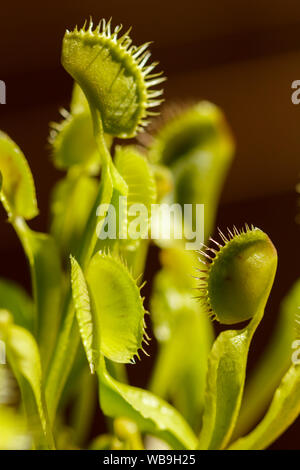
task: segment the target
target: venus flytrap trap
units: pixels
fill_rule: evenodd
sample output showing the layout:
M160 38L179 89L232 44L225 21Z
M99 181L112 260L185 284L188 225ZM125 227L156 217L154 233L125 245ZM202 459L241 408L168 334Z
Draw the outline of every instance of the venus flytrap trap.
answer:
M251 319L250 323L241 330L228 330L220 334L216 340L209 355L203 423L199 441L199 448L213 449L226 447L229 441L237 419L241 402L245 378L248 351L252 337L263 315L265 306L273 283L277 265L277 253L270 239L260 230L247 227L245 231L238 232L236 228L226 236L220 233L224 245L214 242L216 248L208 248L203 252L205 268L200 279L201 298L209 314L224 324L236 324Z
M149 226L155 218L151 210L155 203L205 204L204 243L212 233L221 189L233 155L234 143L222 112L211 103L201 102L178 110L160 123L152 136L144 134L144 147L133 145L113 145L113 138L129 139L142 133L161 101L162 90L154 88L165 80L155 69L157 63L149 63L148 43L138 47L133 45L128 32L122 35L121 26L113 28L110 21L101 20L95 28L91 22L64 35L61 62L74 81L70 110L61 110L62 122L51 125L50 140L53 164L65 173L52 192L50 235L33 231L27 222L38 214L34 181L22 150L5 134L0 132L0 198L28 258L32 284L32 298L12 282L0 279L0 340L5 343L7 361L21 391L21 408L13 411L0 402L0 448L44 448L143 449L150 439L158 438L171 449L253 449L267 447L296 419L300 411L299 366L290 364L289 358L295 307L299 301L299 283L289 293L282 307L279 331L248 386L242 403L248 353L253 335L262 318L276 272L277 253L269 237L257 228L234 229L201 251L203 266L199 268L198 254L185 249L185 240L153 240L160 248L161 270L156 274L150 300L151 321L159 346L148 391L129 384L126 367L148 355L149 340L143 294L143 276L149 243ZM101 410L109 422L109 431L89 441L97 394ZM190 221L183 220L184 234L193 234L198 241L200 229L195 213ZM248 435L241 437L253 427L253 421L267 405L275 393L265 417ZM227 328L214 340L212 318ZM0 374L0 386L10 394L5 374ZM68 428L65 413L72 407L71 434ZM144 209L137 218L136 208L141 205ZM259 386L268 384L258 398ZM242 322L244 326L232 328Z

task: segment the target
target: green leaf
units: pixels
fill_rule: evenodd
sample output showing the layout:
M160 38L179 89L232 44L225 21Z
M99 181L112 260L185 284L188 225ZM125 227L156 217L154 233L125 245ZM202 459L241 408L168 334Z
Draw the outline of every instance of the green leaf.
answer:
M272 402L265 416L255 429L249 434L233 443L229 448L236 450L257 450L266 448L280 436L294 421L300 414L300 367L292 365L282 380L274 395Z
M55 165L59 168L67 169L75 165L81 165L95 170L100 165L100 159L93 134L93 125L91 116L89 110L76 115L68 114L65 120L58 124L54 123L51 124L50 142L52 145L52 154Z
M52 194L51 203L51 213L52 217L51 232L60 248L64 259L67 259L70 253L77 253L89 216L94 205L98 189L98 182L93 178L83 173L76 174L70 173L56 185Z
M31 172L27 162L22 152L16 144L4 133L0 131L0 172L2 177L1 192L1 200L9 216L21 216L27 219L31 219L38 214L35 189Z
M61 289L63 280L60 260L56 244L52 237L45 234L32 231L21 218L19 218L12 222L22 242L30 266L33 290L38 317L38 342L41 349L41 355L44 371L46 371L56 339L57 332L59 327L61 310Z
M132 361L140 348L142 349L142 342L144 338L145 330L144 316L145 312L139 288L127 269L121 261L111 256L98 252L93 256L86 273L86 277L97 324L98 330L100 331L101 343L98 337L98 349L108 358L116 362L124 363L128 363Z
M2 278L0 278L0 309L9 310L12 314L14 319L14 323L27 329L33 333L35 322L35 317L34 306L32 300L28 295L25 290L15 283Z
M115 159L115 164L117 169L127 184L128 188L127 202L129 208L134 204L144 204L150 216L151 214L151 204L156 203L156 184L150 165L144 155L143 155L133 146L129 146L123 147L119 146L116 148Z
M119 25L112 33L110 21L101 20L98 26L93 30L92 20L87 28L83 27L79 32L77 28L71 32L67 31L63 39L62 62L64 67L82 88L91 106L100 111L104 132L111 135L123 138L129 138L134 136L141 126L146 125L145 117L150 113L147 108L160 104L160 100L154 99L161 94L161 91L149 90L150 86L160 83L164 80L156 75L147 81L147 76L156 64L145 65L150 55L147 50L148 44L139 47L131 46L131 40L127 33L118 38L118 32L122 29Z
M279 318L276 325L276 329L266 350L247 381L241 409L234 435L235 439L249 431L266 409L271 399L273 394L290 365L291 351L291 345L296 338L295 315L300 304L300 281L298 280L293 286L281 304Z
M97 367L98 359L98 352L95 348L96 335L94 329L95 329L89 295L88 288L82 271L75 258L71 256L71 270L72 292L74 305L79 327L80 334L90 367L91 373L93 374Z
M42 370L39 352L37 344L33 336L25 329L13 324L10 315L7 311L0 311L0 328L1 336L5 343L8 360L18 381L22 393L23 403L27 412L28 418L31 423L33 430L35 426L35 418L33 409L31 399L27 385L29 384L34 397L41 427L43 431L48 447L53 448L54 444L52 433L49 425L48 416L45 400L42 379Z
M163 439L175 449L195 449L197 442L195 435L181 415L170 405L150 392L118 382L109 375L105 366L104 359L102 359L101 366L98 370L98 374L100 383L100 402L102 410L107 416L114 417L125 417L136 422L140 430L150 433Z
M139 153L132 145L127 147L119 147L116 149L115 164L117 169L127 184L128 188L127 201L127 216L128 227L130 225L136 216L134 210L135 204L143 205L147 211L148 217L143 222L147 227L151 217L151 207L156 201L156 186L153 174L149 164L144 156ZM147 237L148 231L146 228L146 232L142 234Z
M203 419L203 425L200 436L199 443L199 449L214 449L224 448L227 444L233 431L238 415L241 402L245 377L248 350L250 345L251 336L250 332L247 328L241 331L237 330L231 330L221 333L214 343L211 353L209 357L205 398L205 407Z
M71 101L70 107L70 111L72 115L84 113L84 112L89 111L89 105L86 97L80 86L75 82L74 82Z
M120 197L122 196L119 191L115 190L113 194L112 203L115 209L116 215L116 239L111 239L105 238L97 243L97 248L101 249L113 246L117 240L119 248L122 249L127 260L127 255L126 250L135 251L141 240L148 237L149 222L151 217L151 207L156 201L156 187L154 177L150 166L145 157L133 146L119 147L116 148L115 165L117 170L127 185L128 191L127 195L120 204ZM107 230L104 224L103 231Z
M83 92L75 81L71 98L70 113L64 109L60 111L64 119L59 123L54 122L50 124L50 136L49 141L52 146L52 154L54 162L57 167L62 169L77 168L82 173L83 171L94 175L99 173L100 165L100 157L94 136L93 122L88 102ZM105 140L109 147L112 140L110 136L106 135Z

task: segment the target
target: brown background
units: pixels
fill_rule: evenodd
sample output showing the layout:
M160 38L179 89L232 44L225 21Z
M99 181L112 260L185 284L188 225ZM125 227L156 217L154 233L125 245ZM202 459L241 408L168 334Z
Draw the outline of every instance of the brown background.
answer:
M223 108L236 138L237 146L236 157L224 189L217 222L221 228L246 222L254 224L268 232L279 252L279 268L272 295L263 323L256 336L250 357L250 368L254 365L274 325L280 300L300 273L299 229L295 222L297 211L297 197L294 188L299 179L300 158L300 107L291 103L291 82L300 78L300 3L296 0L276 2L270 0L260 1L177 1L161 0L143 1L129 0L91 1L67 1L35 2L31 0L25 2L1 1L0 16L0 79L5 81L7 86L7 104L0 106L0 127L19 143L30 163L35 179L41 214L31 225L43 231L47 228L47 203L50 188L60 174L51 165L47 146L48 122L58 119L57 107L68 106L72 82L60 65L60 47L65 28L70 29L92 15L95 20L112 16L115 23L122 22L125 27L134 26L132 35L136 44L150 40L154 41L152 49L154 58L159 60L168 78L165 88L165 96L168 101L205 98L214 102ZM5 221L5 212L0 209L1 257L0 274L19 281L29 289L26 263L20 247L12 230ZM300 449L300 419L272 448L283 449ZM151 361L145 358L142 365L136 367L134 376L136 384L144 384ZM152 251L148 266L149 278L157 265L156 252Z

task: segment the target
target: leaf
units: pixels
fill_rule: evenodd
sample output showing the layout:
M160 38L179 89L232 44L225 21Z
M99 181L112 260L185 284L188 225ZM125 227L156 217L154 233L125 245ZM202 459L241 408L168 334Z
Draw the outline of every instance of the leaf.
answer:
M80 334L90 367L92 375L97 367L98 358L94 343L95 343L95 339L94 324L88 289L83 273L75 258L71 256L71 270L72 292L74 305L79 327Z
M89 104L87 99L84 93L79 85L75 82L74 82L71 101L70 108L71 113L72 115L84 113L84 112L89 111Z
M171 445L175 449L196 449L197 440L193 432L180 414L169 404L147 391L121 383L112 378L108 373L105 366L104 359L102 359L101 366L98 371L100 386L100 402L102 410L107 416L116 417L122 416L134 421L142 431L148 432L161 438Z
M22 394L24 405L27 410L28 418L34 430L35 424L35 418L31 403L31 398L28 394L27 382L29 384L34 397L41 427L48 445L50 448L54 448L54 442L48 419L48 415L46 406L42 381L42 372L39 352L37 344L33 336L25 329L13 324L7 311L0 311L0 330L3 339L6 345L6 349L8 360L18 381Z
M16 144L4 133L0 131L0 170L2 183L1 186L1 200L10 217L22 216L26 219L31 219L38 214L35 189L31 172L27 162L22 152Z
M145 157L133 146L129 146L123 147L119 146L116 148L115 161L116 168L124 179L128 186L128 193L127 197L128 207L134 204L144 204L150 216L151 214L151 205L155 203L156 199L156 186L154 177L150 165Z
M2 278L0 278L0 309L9 310L12 314L14 319L14 323L27 329L32 332L34 328L35 322L35 317L34 306L32 300L28 295L25 290L15 283Z
M229 449L236 450L242 449L247 450L253 449L257 450L266 448L273 442L290 426L300 413L300 367L292 365L283 378L275 393L270 406L265 416L255 429L249 434L233 443Z
M81 173L77 174L69 173L68 176L57 183L52 194L51 205L51 213L52 217L51 232L60 248L64 259L68 258L70 253L77 253L86 225L96 199L98 188L98 182L93 178ZM73 216L76 212L76 217Z
M142 346L145 331L144 328L144 316L145 312L139 289L125 266L117 259L99 252L93 256L86 273L86 277L97 324L98 331L100 331L101 343L98 337L98 348L102 353L106 357L116 362L125 363L131 362Z
M247 356L251 338L250 332L247 328L241 331L237 330L231 330L221 333L216 340L209 357L205 398L205 407L203 419L203 424L199 440L199 449L214 449L224 448L229 440L238 416L244 386Z
M50 136L49 141L52 146L52 154L54 163L58 168L67 169L79 169L80 173L84 172L95 175L99 173L100 165L100 157L94 136L93 122L88 102L84 94L79 85L75 81L73 89L70 112L64 109L60 111L64 119L59 123L50 123ZM111 137L106 134L105 140L109 147L112 141Z
M151 207L156 201L156 184L150 166L145 157L138 152L135 148L131 146L119 147L116 149L115 164L117 169L127 184L128 188L127 203L127 216L128 228L136 216L135 209L138 205L142 205L147 211L147 218L143 221L146 227L146 231L141 236L148 236L148 232L147 228L151 217Z
M131 41L127 32L118 39L118 33L122 26L117 26L112 34L110 21L101 20L99 24L94 30L92 20L87 30L84 25L78 32L77 28L71 32L67 31L64 37L62 55L62 64L67 71L81 87L90 103L101 115L104 132L117 137L128 138L135 136L140 127L146 124L145 117L152 112L146 108L159 105L161 100L153 99L161 95L161 91L149 90L151 86L161 83L164 79L156 75L147 80L147 76L156 64L145 66L150 55L147 49L148 43L138 48L134 46L130 47Z
M290 364L291 350L291 345L296 338L295 319L295 314L300 304L300 281L298 280L293 286L281 304L279 319L270 343L246 384L245 392L239 417L234 435L235 439L249 431L266 409L268 404L271 399L273 394L280 382L282 377L286 372Z
M22 242L24 250L29 262L31 273L33 290L38 316L38 340L41 350L41 355L44 371L46 371L55 342L60 320L61 302L62 271L58 251L55 242L51 236L45 234L32 231L22 219L18 218L13 224Z
M67 115L66 119L59 124L53 123L51 125L50 142L52 145L52 154L55 165L59 168L66 169L76 165L80 165L95 171L98 166L99 168L100 160L93 134L93 125L91 116L89 110L73 115L71 114Z
M115 164L117 170L127 185L128 195L120 199L121 195L119 191L114 190L112 201L116 215L116 235L114 239L104 238L103 234L99 235L104 239L98 242L97 248L102 249L108 247L112 247L117 239L118 247L124 251L124 255L127 260L127 256L126 250L134 251L138 246L142 238L148 238L148 231L152 204L156 203L156 187L154 178L149 164L144 156L140 154L136 148L132 146L121 147L116 147ZM104 225L103 231L107 229Z

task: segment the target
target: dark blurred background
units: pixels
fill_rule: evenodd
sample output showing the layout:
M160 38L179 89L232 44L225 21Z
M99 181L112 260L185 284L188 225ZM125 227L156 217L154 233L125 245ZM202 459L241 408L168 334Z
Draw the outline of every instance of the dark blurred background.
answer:
M255 224L267 232L278 249L279 257L278 273L264 320L255 336L248 368L253 367L274 327L280 301L300 273L299 227L295 223L297 212L297 196L294 188L299 180L300 158L300 107L291 103L291 82L300 78L300 3L296 0L277 2L266 0L190 1L151 0L142 2L135 0L83 1L65 1L37 2L29 0L25 2L6 1L1 3L0 48L0 79L7 83L7 105L0 105L0 128L9 134L21 147L28 159L34 175L41 215L30 225L38 230L46 230L48 222L48 199L51 187L60 175L51 165L47 143L49 121L58 120L58 108L69 104L72 82L60 64L61 41L66 28L72 29L75 25L82 26L84 19L92 15L95 21L112 16L114 24L123 23L124 27L134 26L132 36L136 45L153 39L153 57L159 60L168 80L165 85L165 100L205 99L214 102L224 110L236 139L237 149L236 156L224 189L218 216L218 225L223 229L234 224L240 226L246 222ZM20 282L29 289L27 265L18 242L6 219L4 211L0 208L1 256L0 274ZM299 449L300 418L272 448L277 449ZM137 385L144 385L152 359L143 358L143 364L135 366L134 378ZM150 279L157 264L156 251L152 250L147 269Z

